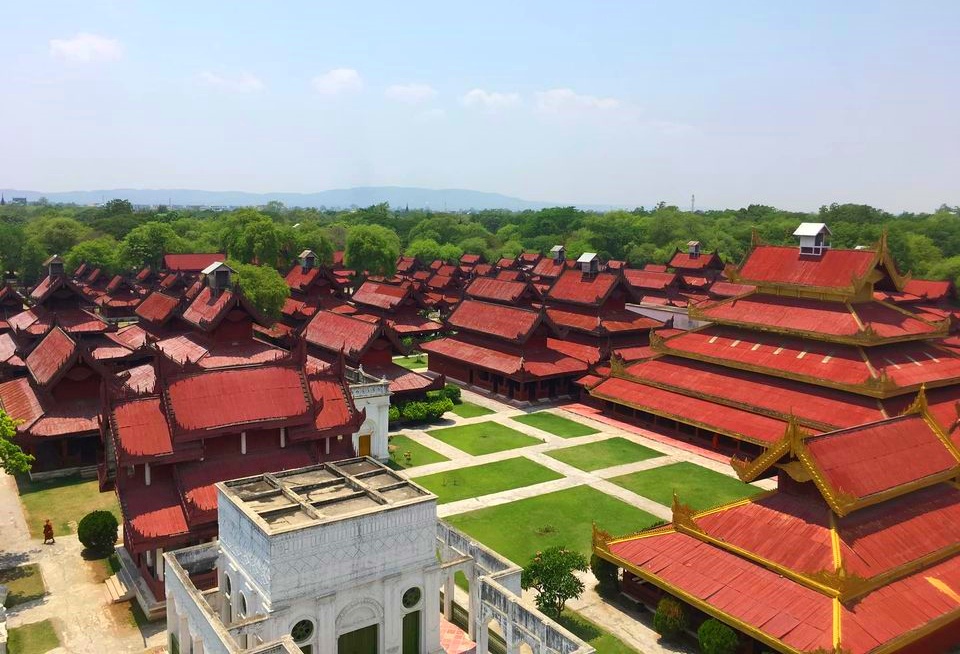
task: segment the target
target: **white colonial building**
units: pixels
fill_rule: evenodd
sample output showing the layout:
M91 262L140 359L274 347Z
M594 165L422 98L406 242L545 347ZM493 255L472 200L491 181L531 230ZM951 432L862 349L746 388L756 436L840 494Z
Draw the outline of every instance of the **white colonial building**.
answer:
M302 652L306 654L436 654L445 651L441 643L442 615L452 618L455 572L464 572L470 582L469 633L484 652L492 630L507 643L507 652L516 653L523 642L542 654L589 654L594 650L518 599L520 569L437 520L435 496L368 457L218 483L219 541L166 553L167 627L171 654L226 654L258 652ZM190 577L201 578L215 571L217 587L199 590Z

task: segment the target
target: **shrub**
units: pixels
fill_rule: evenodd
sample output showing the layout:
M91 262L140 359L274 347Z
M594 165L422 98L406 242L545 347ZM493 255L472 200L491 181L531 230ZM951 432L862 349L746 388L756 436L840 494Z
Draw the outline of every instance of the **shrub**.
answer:
M422 422L426 420L428 416L428 407L427 403L414 401L405 404L401 409L401 414L404 420L412 422Z
M431 420L439 419L445 412L453 410L454 405L451 399L446 398L442 398L427 403L428 418Z
M663 637L667 639L675 638L681 634L685 628L687 621L683 605L673 597L667 596L661 599L658 604L654 616L654 629Z
M78 526L78 538L85 547L95 552L105 552L113 548L118 539L118 521L110 511L98 510L88 514L81 519Z
M591 570L598 581L598 592L602 595L611 595L616 593L619 587L618 580L618 570L617 566L602 558L594 554L591 556L590 565Z
M700 648L703 654L735 654L739 646L739 640L736 632L726 624L714 619L708 619L702 623L698 630L698 639Z
M450 399L454 403L458 403L461 399L461 388L455 384L447 383L444 388L440 392L443 397Z
M400 408L396 405L391 404L388 410L388 421L391 425L399 422L401 418L401 412Z

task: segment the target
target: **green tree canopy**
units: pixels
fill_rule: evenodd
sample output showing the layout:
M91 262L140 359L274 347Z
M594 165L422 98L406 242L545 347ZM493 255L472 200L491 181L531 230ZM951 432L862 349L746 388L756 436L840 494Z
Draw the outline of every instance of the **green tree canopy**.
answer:
M284 303L290 294L290 290L284 279L277 270L271 267L246 264L232 261L228 263L236 272L237 276L236 283L240 288L243 294L257 310L267 317L273 319L279 318Z
M119 243L111 236L105 235L95 239L81 242L71 248L64 258L68 270L75 270L80 264L84 262L93 267L100 268L103 273L114 274L119 270Z
M123 267L131 269L137 269L149 264L155 270L160 268L164 254L183 251L187 247L177 235L169 224L152 221L135 228L128 233L121 244L119 256L120 262Z
M363 225L352 228L348 233L345 254L345 262L347 267L356 271L358 275L367 274L389 276L394 274L396 263L400 253L400 240L394 231L378 225Z
M523 570L521 577L521 585L524 590L532 588L537 591L536 604L541 611L556 618L560 617L566 601L580 596L584 590L584 584L574 573L578 571L582 572L588 570L588 563L585 557L577 551L569 550L560 545L537 553Z
M31 455L25 454L15 441L17 423L4 411L0 408L0 467L9 474L19 474L28 472L34 459Z

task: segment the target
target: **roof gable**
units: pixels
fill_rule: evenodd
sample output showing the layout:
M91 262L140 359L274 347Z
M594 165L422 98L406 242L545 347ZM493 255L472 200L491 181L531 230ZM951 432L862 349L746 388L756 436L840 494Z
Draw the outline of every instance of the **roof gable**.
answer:
M367 280L354 292L352 299L354 303L362 304L385 310L391 310L397 308L411 293L410 285L393 285Z
M541 312L496 304L470 299L464 299L448 318L448 324L455 329L474 332L478 334L512 341L525 342L540 324L542 319Z
M42 386L48 385L60 375L77 354L78 348L77 343L72 339L59 327L54 327L40 342L36 347L26 358L26 364L29 371L36 382Z
M562 273L550 289L546 296L549 301L556 301L595 306L602 305L616 288L620 279L617 275L610 273L584 273L576 269L570 269Z
M310 321L304 331L304 336L307 342L323 349L333 352L343 351L348 358L356 359L363 355L376 339L383 334L379 318L374 321L370 321L328 311L319 311Z

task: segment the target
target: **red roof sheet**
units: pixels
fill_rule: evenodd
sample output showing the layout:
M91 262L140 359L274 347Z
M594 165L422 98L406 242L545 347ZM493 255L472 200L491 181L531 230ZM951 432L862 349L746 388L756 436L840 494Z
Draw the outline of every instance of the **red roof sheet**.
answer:
M585 362L556 351L544 348L526 351L504 345L496 345L456 336L423 343L420 348L430 353L434 353L509 376L517 376L524 372L536 377L546 377L587 372L588 366Z
M460 259L460 264L470 265L474 265L480 263L482 257L478 254L463 254Z
M439 332L443 329L443 325L418 315L414 314L405 314L391 317L386 319L386 324L398 334L402 336L406 334L430 334Z
M123 401L114 406L111 413L111 424L123 465L125 458L153 457L173 453L172 436L163 410L161 397L149 397Z
M42 406L27 378L18 378L13 380L0 383L0 407L15 420L23 422L18 427L18 431L26 431L43 413Z
M610 377L591 390L591 395L658 415L705 427L713 431L763 444L772 444L782 437L788 424L784 421L675 392L645 385L625 379Z
M820 435L806 440L805 444L819 472L831 487L859 499L927 478L933 475L960 469L960 461L947 448L921 415L916 414Z
M750 254L740 269L739 274L744 281L760 283L823 288L851 288L856 280L863 279L871 270L876 259L876 252L871 250L859 250L827 249L822 256L801 255L798 246L757 246Z
M653 290L662 290L670 286L676 282L677 276L676 274L664 271L658 271L630 269L626 269L622 272L628 285L636 289Z
M59 373L64 365L72 358L76 351L77 345L64 331L57 327L49 332L26 358L26 364L31 374L37 383L41 385L46 385Z
M555 282L547 295L549 301L556 301L574 303L583 305L600 306L610 294L618 282L618 276L608 273L586 274L575 268L564 272Z
M119 494L127 529L127 533L134 543L141 544L157 539L163 539L179 535L186 535L189 530L185 513L181 503L180 496L172 479L155 479L150 486L139 486L127 487Z
M933 280L909 279L905 284L903 289L905 293L909 293L927 301L936 302L947 300L953 297L954 291L952 282L945 280Z
M517 302L530 287L527 283L518 281L509 281L486 277L478 277L471 282L466 290L466 294L477 299L488 300L507 303Z
M436 390L443 387L443 379L441 375L435 379L420 373L412 371L391 362L386 364L365 366L364 370L375 377L388 379L391 393L421 393L430 390Z
M538 261L531 272L533 275L552 279L558 277L566 268L564 262L557 262L550 258L543 258Z
M213 263L226 261L226 255L222 253L195 253L193 254L168 254L163 256L163 268L167 270L194 272L199 272Z
M196 297L184 311L182 315L184 320L206 330L211 324L216 324L233 305L234 301L234 292L225 289L215 296L213 290L205 286Z
M303 266L297 264L286 275L285 280L288 286L292 289L303 291L307 289L316 279L320 273L320 269L316 267L304 270Z
M710 295L718 297L733 297L746 294L755 291L756 287L751 285L734 283L722 281L716 281L710 287L708 291Z
M676 269L693 270L703 270L712 267L716 269L722 268L722 262L715 253L711 253L701 252L698 256L693 257L687 252L677 251L669 261L668 266Z
M625 310L595 310L575 308L547 307L546 312L550 319L559 325L580 331L595 333L617 333L645 331L662 326L661 322L634 312Z
M367 280L356 290L352 297L353 302L388 310L396 308L409 294L409 286L396 286Z
M304 329L304 336L307 342L332 352L338 352L342 349L347 357L354 359L360 357L378 336L382 335L382 331L378 321L370 322L346 315L326 311L322 311L317 313Z
M0 363L6 363L16 356L17 345L12 336L7 333L0 333Z
M447 319L450 326L458 330L466 330L507 340L518 341L525 341L540 322L540 312L474 300L464 299Z
M309 410L305 380L299 371L278 366L264 366L248 369L220 370L196 374L172 382L165 392L173 421L184 431L209 430L228 426L260 423L305 415Z

